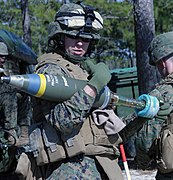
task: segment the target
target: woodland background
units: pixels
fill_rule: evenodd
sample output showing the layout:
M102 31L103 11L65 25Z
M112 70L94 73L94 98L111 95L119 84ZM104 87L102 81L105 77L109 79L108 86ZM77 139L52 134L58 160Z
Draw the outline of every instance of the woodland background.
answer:
M139 94L147 93L153 89L155 83L159 81L160 77L155 67L149 65L148 60L149 60L148 53L148 46L155 35L173 30L173 0L104 0L83 0L85 4L93 5L101 14L104 20L104 29L101 33L102 37L97 47L97 61L103 61L109 65L110 70L120 68L137 67L139 90ZM54 18L55 14L63 3L75 2L77 1L63 0L0 0L0 28L8 30L19 36L35 51L38 56L44 53L47 43L47 29L48 25Z

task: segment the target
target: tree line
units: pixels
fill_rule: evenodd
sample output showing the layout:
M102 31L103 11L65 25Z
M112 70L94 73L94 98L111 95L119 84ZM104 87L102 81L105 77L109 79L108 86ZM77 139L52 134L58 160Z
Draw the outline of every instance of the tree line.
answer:
M154 84L160 80L156 69L148 64L148 60L147 49L153 37L158 34L172 30L173 18L172 10L173 4L172 0L125 0L122 2L99 0L84 0L83 2L87 4L92 5L97 8L104 20L104 28L101 33L102 37L97 47L98 56L97 57L97 61L103 61L107 63L110 69L132 67L137 66L139 87L139 93L147 93L152 89ZM45 52L47 41L47 28L49 23L53 21L55 14L63 3L74 2L76 1L44 0L0 0L0 28L8 30L18 35L36 52L38 56Z

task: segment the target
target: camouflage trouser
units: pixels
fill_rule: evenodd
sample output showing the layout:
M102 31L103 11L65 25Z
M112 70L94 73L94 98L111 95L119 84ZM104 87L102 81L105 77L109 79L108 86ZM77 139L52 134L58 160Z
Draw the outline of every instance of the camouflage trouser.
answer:
M96 166L95 163L94 159L88 158L90 157L85 157L82 161L78 160L79 161L71 160L69 161L61 164L58 168L56 168L46 180L75 180L79 179L92 180L100 180L102 179L99 172L98 171Z
M16 128L17 126L17 110L18 112L17 105L17 97L15 92L10 92L8 93L9 92L5 93L0 96L1 98L1 103L0 101L1 109L1 113L4 117L3 125L5 129L9 129Z
M135 140L136 136L135 135L131 137L130 137L128 141L125 143L124 147L127 154L127 157L135 157L136 153Z
M18 175L20 180L76 180L80 179L87 180L100 180L102 179L100 174L97 169L94 159L87 157L80 161L78 158L78 160L73 158L69 160L62 163L57 163L47 164L44 166L37 166L36 163L35 158L32 156L28 156L24 153L22 153L18 162L18 164L16 170L16 174Z
M150 119L152 120L149 120L144 124L142 129L138 132L135 143L136 147L136 159L137 163L141 169L145 169L149 164L152 159L150 159L149 155L149 151L154 141L158 136L161 129L163 125L161 124L164 124L160 121L155 119Z

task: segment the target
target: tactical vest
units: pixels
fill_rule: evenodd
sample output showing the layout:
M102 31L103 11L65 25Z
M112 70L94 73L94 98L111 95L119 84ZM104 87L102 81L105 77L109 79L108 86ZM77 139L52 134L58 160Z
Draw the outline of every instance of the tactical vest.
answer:
M67 74L67 76L71 77L76 79L87 80L88 74L88 73L79 67L79 66L72 63L65 59L60 55L55 53L47 53L49 54L45 54L38 58L38 63L35 68L36 68L36 73L38 69L42 66L46 64L54 64L58 66L56 67L60 67L65 74Z
M117 134L109 136L105 133L103 126L96 126L91 115L86 119L79 133L74 133L74 136L69 138L59 135L55 128L48 124L45 120L42 122L46 117L46 115L40 117L40 111L36 111L39 112L35 116L36 121L38 122L30 131L30 138L33 143L31 146L37 161L37 165L41 165L46 164L52 162L59 161L68 157L69 158L73 157L77 155L82 154L98 157L98 161L102 162L99 157L102 156L111 156L116 159L120 154L117 146L122 141L119 135ZM68 61L64 59L59 54L53 54L49 53L42 56L38 59L38 64L36 67L36 73L39 69L39 68L46 64L55 64L59 67L69 76L78 79L86 80L88 75L85 71L84 71L77 65L75 65ZM40 107L34 107L38 110ZM37 120L38 118L41 120Z

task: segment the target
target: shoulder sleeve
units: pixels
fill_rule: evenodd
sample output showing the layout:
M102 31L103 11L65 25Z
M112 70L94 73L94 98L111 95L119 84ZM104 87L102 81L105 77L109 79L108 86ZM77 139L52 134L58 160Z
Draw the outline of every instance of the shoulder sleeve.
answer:
M61 75L66 76L67 74L61 67L56 64L53 64L49 63L47 64L46 64L42 66L37 69L36 73L45 74L51 74L56 76L57 75Z
M71 97L71 98L61 103L58 102L53 104L49 108L46 115L45 116L46 120L51 124L56 127L56 129L62 133L63 134L68 134L72 133L74 129L77 129L82 125L86 118L95 100L95 98L93 98L88 95L82 89L78 91ZM68 76L67 72L65 70L67 69L63 69L62 65L59 66L57 62L57 64L49 62L48 62L38 67L36 73L51 74L55 76L58 75ZM48 102L47 105L48 107Z
M68 71L62 66L60 62L61 62L63 58L58 54L54 53L56 54L49 53L48 54L44 54L38 58L38 63L35 67L35 72L38 73L47 74L51 74L56 76L57 75L69 76L70 75Z

